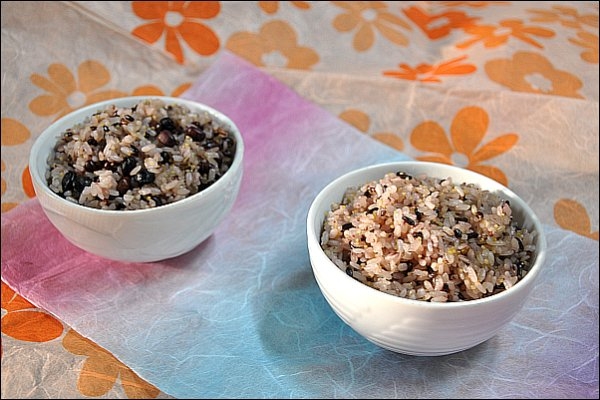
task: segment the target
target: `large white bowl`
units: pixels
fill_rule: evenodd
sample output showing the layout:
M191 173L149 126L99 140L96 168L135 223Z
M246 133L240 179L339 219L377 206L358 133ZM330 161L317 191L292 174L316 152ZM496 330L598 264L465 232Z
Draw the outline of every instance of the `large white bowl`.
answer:
M230 118L215 109L199 103L177 98L158 96L134 96L100 102L77 110L59 119L42 132L33 145L30 154L29 164L33 185L38 199L45 213L53 225L72 243L83 250L108 259L131 262L149 262L171 258L188 252L210 236L231 209L238 193L243 173L244 142L238 128ZM237 141L236 151L231 167L222 177L205 189L187 198L168 204L150 209L113 211L96 209L75 204L59 196L48 187L45 178L48 159L58 138L63 131L82 121L88 116L112 104L121 107L128 107L148 98L164 100L167 104L183 104L193 111L206 111L215 119L227 125Z
M309 209L307 219L307 234L309 255L314 275L322 293L336 314L353 329L370 341L384 348L397 352L412 355L433 356L449 354L470 348L489 339L510 322L521 309L534 286L546 256L546 241L541 223L529 206L518 196L510 190L497 182L472 171L438 163L408 161L382 164L355 170L336 179L329 184L316 196ZM478 184L482 188L498 193L501 197L510 201L514 219L519 225L537 233L535 241L536 251L530 270L526 276L509 289L482 299L457 302L439 303L401 298L370 287L352 278L334 264L322 250L320 239L324 219L332 203L341 201L344 191L351 186L357 186L383 177L386 172L403 171L414 176L423 173L429 176L441 178L452 177L455 183L465 182Z

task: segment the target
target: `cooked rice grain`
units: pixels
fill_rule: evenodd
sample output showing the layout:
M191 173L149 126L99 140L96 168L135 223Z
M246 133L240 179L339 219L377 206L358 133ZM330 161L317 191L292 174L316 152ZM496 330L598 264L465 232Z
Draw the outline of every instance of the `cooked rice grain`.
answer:
M486 297L508 289L517 283L529 270L535 248L534 241L535 233L518 226L512 219L510 202L473 184L454 184L451 178L441 179L423 175L413 177L403 172L389 173L381 179L367 183L360 187L348 188L341 202L333 204L325 219L321 236L321 245L325 253L337 266L355 279L380 291L405 298L435 302L465 301Z
M237 141L226 125L212 117L208 112L192 112L182 104L167 104L160 99L143 100L132 107L121 108L111 105L99 111L62 133L48 162L46 177L50 189L67 200L93 208L113 210L132 210L156 207L183 199L208 187L218 180L232 165Z

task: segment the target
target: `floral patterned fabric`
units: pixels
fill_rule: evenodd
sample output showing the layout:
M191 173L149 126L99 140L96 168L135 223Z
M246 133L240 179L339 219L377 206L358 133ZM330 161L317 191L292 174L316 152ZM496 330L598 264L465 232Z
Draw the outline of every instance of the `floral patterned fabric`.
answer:
M223 52L234 53L368 136L415 159L453 164L482 173L510 187L530 203L544 224L580 235L595 247L598 240L598 121L599 77L598 59L598 2L510 2L506 1L330 2L293 1L219 2L142 1L106 2L28 2L2 1L2 35L1 204L3 216L35 195L29 175L27 156L34 140L45 127L70 111L101 100L137 94L182 95ZM169 398L167 394L142 379L103 348L90 341L46 311L36 306L2 283L2 397L127 398ZM587 378L587 384L595 385L597 399L598 374Z

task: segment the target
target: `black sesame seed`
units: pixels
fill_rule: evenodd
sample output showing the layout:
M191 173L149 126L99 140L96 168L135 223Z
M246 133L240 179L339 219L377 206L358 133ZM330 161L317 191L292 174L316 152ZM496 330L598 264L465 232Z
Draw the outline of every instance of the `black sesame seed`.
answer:
M347 267L345 271L348 276L352 277L353 275L353 271L351 267Z
M519 251L523 251L524 250L524 246L522 240L520 238L516 237L517 243L518 241Z
M458 239L460 239L462 236L462 231L460 229L456 228L453 232L454 232L454 236Z
M467 234L467 238L470 239L474 239L478 238L479 234L476 232L472 231Z
M417 209L416 208L415 213L417 220L421 220L421 218L423 214Z
M134 118L130 115L126 114L124 117L127 121L132 122L134 121Z
M468 222L468 218L461 216L457 216L456 218L455 216L455 220L461 222Z
M416 222L411 218L407 216L402 216L402 219L408 224L412 226L416 225Z
M108 126L104 125L103 127L103 131L105 132L109 132L109 130L110 130Z
M353 227L353 224L351 223L346 223L342 225L342 230L344 231L349 229Z
M96 139L92 137L87 140L87 142L90 146L94 146L98 145L98 142L95 140Z

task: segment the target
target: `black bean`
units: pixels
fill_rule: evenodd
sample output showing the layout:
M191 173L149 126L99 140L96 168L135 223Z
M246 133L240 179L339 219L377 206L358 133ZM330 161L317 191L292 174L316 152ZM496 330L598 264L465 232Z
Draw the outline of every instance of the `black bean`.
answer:
M235 144L232 138L228 137L226 137L222 140L221 145L221 149L223 153L226 156L232 156L235 150Z
M153 183L155 179L155 174L149 171L144 168L143 168L134 176L134 180L137 184L142 185L146 184Z
M159 197L155 196L151 196L151 200L154 201L156 207L161 206L163 203L161 199Z
M169 146L169 147L173 146L177 143L172 133L168 130L163 130L158 134L157 139L157 141L163 145L165 146Z
M85 167L84 167L87 172L93 172L102 168L102 162L98 161L88 160L85 165Z
M109 132L109 130L110 130L108 126L104 125L103 127L103 131L105 132Z
M201 160L198 165L198 172L203 175L207 174L210 171L211 167L208 161L204 160Z
M342 225L342 230L344 231L349 229L353 227L353 224L351 223L346 223Z
M123 195L130 189L131 185L131 179L128 177L123 177L118 181L117 185L117 189L120 195Z
M460 239L462 236L462 231L460 229L456 228L453 232L454 232L454 236L458 239Z
M129 156L124 159L121 165L123 175L129 175L132 170L137 166L137 160L134 156Z
M73 171L68 171L63 177L61 184L63 192L65 192L73 189L76 175Z
M114 163L114 162L105 161L102 163L101 161L100 164L101 164L99 169L103 169L102 168L107 170L116 171L118 167L119 164Z
M351 267L347 267L345 271L348 276L352 277L353 275L353 271Z
M206 140L206 142L204 144L204 148L207 149L208 149L220 146L213 140Z
M162 156L163 163L171 163L173 160L172 155L168 152L166 151L162 151L164 152L161 152L161 158Z
M77 175L74 182L73 187L77 192L82 192L84 188L91 185L92 181L92 179L82 175Z
M401 171L399 171L395 174L399 177L407 180L412 179L412 176Z
M90 146L94 146L98 145L98 143L95 139L95 138L92 137L88 139L87 142Z
M194 124L188 126L185 131L185 134L190 137L193 141L199 142L203 141L206 137L206 136L202 129L197 126Z
M519 261L512 265L514 265L516 269L516 273L519 278L522 278L524 275L525 270L525 266L523 262Z
M412 226L415 226L416 224L416 222L411 218L407 216L403 216L402 219L408 224Z
M171 131L175 129L175 125L174 121L170 118L168 117L164 117L166 118L162 118L159 123L161 129L166 130L171 130Z
M342 252L342 261L347 263L350 262L351 259L350 252L348 249L344 249Z

